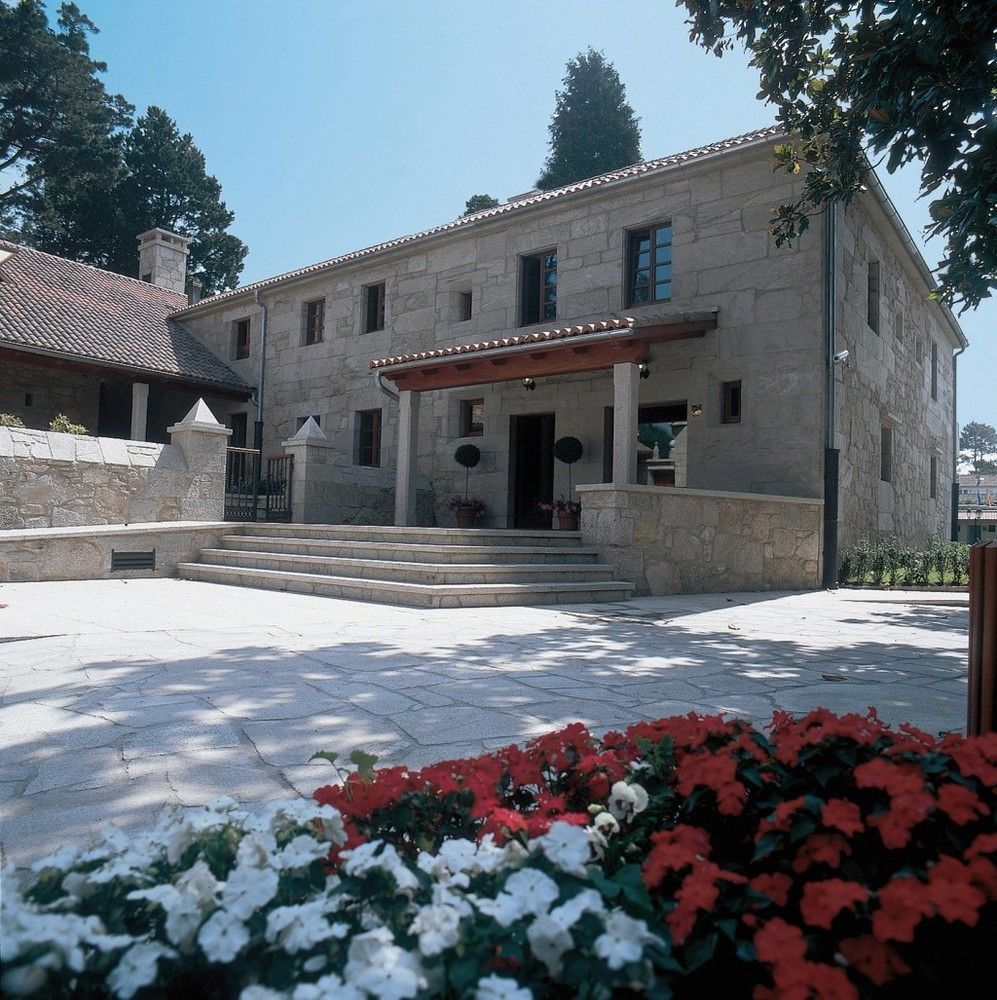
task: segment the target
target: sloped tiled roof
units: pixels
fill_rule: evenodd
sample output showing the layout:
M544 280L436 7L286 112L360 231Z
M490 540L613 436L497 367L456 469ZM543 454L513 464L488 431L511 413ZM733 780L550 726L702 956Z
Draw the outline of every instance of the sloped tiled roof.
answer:
M202 385L249 392L252 387L169 316L186 302L185 296L142 281L0 240L0 333L0 347L129 369Z
M243 294L276 285L369 257L451 231L471 226L485 220L522 211L534 206L616 182L648 174L731 149L770 139L783 134L781 126L771 126L664 157L646 161L558 188L524 197L412 234L404 236L242 286L202 300L194 306L187 307L180 312L201 310Z

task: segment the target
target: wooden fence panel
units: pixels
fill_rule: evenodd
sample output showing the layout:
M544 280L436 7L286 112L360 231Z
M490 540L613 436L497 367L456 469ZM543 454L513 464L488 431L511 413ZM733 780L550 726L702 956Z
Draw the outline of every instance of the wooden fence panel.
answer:
M970 602L969 627L969 656L967 734L977 735L997 730L997 541L974 545L970 550L969 592Z

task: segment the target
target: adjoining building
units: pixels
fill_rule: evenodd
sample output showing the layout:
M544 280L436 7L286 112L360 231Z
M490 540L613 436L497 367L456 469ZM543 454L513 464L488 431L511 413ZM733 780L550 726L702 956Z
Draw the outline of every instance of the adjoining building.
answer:
M958 540L969 544L997 540L997 474L969 473L958 476Z

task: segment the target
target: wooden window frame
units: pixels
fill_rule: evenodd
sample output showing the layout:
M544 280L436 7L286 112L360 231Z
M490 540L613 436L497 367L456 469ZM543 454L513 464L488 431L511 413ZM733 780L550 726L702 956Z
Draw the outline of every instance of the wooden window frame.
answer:
M484 398L462 399L460 403L460 437L478 437L483 436L484 429L483 420L483 411L481 423L476 425L473 419L473 410L476 405L484 409Z
M382 412L380 408L356 411L355 422L355 465L374 468L379 468L381 464L381 446ZM370 417L370 428L364 428L364 420ZM364 439L369 436L369 441Z
M251 318L243 318L234 321L233 329L234 351L234 356L235 360L240 360L249 359L251 352ZM245 337L243 341L241 334L245 330Z
M723 382L721 388L721 424L739 424L742 420L742 380L732 380Z
M325 297L304 302L304 323L303 346L309 346L323 342L324 338L325 312Z
M671 219L660 221L640 228L626 231L626 303L628 307L672 300L673 227ZM668 267L668 277L660 281L652 279L659 267ZM646 269L649 278L645 286L637 282L637 275ZM655 233L665 229L669 230L667 241L658 242ZM649 255L646 267L639 266L639 255L645 252ZM656 290L667 281L668 294L659 296ZM638 302L638 290L647 290L648 297ZM640 243L642 239L647 241L647 250L640 250ZM668 260L660 259L667 255Z
M555 246L535 253L521 255L519 269L521 289L520 300L520 326L528 326L555 321L557 317L557 288L558 254ZM549 301L544 293L549 289L553 291L553 299ZM536 276L529 273L536 267Z
M382 331L385 327L385 317L386 283L382 281L363 286L363 334Z

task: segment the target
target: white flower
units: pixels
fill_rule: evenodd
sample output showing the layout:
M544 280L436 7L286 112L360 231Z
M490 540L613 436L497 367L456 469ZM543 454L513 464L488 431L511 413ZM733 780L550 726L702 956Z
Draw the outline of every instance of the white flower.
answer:
M230 963L249 942L249 934L243 922L235 913L219 908L202 926L197 937L201 949L210 962Z
M330 973L313 984L301 984L296 987L292 995L292 1000L364 1000L364 995L352 985L347 984L336 974Z
M277 842L273 834L268 831L261 831L255 830L248 833L240 842L236 853L237 865L249 868L262 868L268 866L271 862L272 855L277 852Z
M502 891L493 899L470 897L480 911L492 917L502 926L508 926L521 917L527 914L538 915L547 911L551 903L557 899L559 892L558 886L549 876L537 870L527 868L513 873L506 881Z
M345 843L347 837L340 812L330 805L321 805L309 799L272 801L265 806L256 824L258 828L276 832L289 826L315 827L320 839L338 844Z
M344 853L345 862L343 868L346 874L354 876L365 874L373 870L381 870L393 876L401 892L415 892L419 887L418 880L402 861L393 845L377 841L371 841Z
M305 834L301 834L293 838L272 860L273 866L278 870L288 870L306 867L316 860L327 857L329 852L328 844L317 841L314 837Z
M344 977L348 984L384 1000L407 1000L416 996L420 989L426 988L427 982L417 955L412 954L395 945L392 934L387 928L379 927L355 936L350 943Z
M114 994L123 1000L129 1000L139 989L155 982L158 972L158 963L161 958L174 958L177 954L174 950L155 942L142 942L135 945L123 954L108 978L108 985Z
M278 875L270 868L258 868L239 865L231 871L221 894L221 905L241 920L246 920L257 910L269 903L277 892L279 881Z
M647 924L642 920L632 918L618 910L613 910L605 919L605 933L599 936L594 943L596 954L605 960L611 969L616 970L621 969L624 965L638 961L642 956L644 944L661 940L648 931Z
M349 931L348 925L341 923L330 924L325 918L325 900L320 898L300 905L279 907L275 909L268 915L265 934L266 940L271 943L278 943L290 954L309 949L319 942L332 938L344 938Z
M475 994L475 1000L532 1000L533 994L527 987L520 987L515 980L494 975L479 980Z
M603 811L596 815L593 821L592 826L601 834L605 837L610 836L619 832L620 828L618 821L611 813Z
M547 834L530 842L530 848L540 847L549 860L564 872L584 876L586 863L591 859L591 846L586 829L561 821L554 822Z
M618 781L612 786L608 806L609 810L615 818L621 821L630 820L635 815L646 810L648 803L648 795L645 789L639 784L628 784L623 781Z
M243 989L239 995L239 1000L287 1000L290 996L290 994L272 989L261 985L251 985Z
M165 929L168 939L180 948L185 949L191 943L207 909L201 905L195 895L184 896L172 885L159 885L143 890L134 890L125 897L129 900L145 900L161 907L166 914Z
M527 937L535 957L543 963L552 977L558 975L561 969L561 960L564 953L573 947L572 935L557 921L547 914L541 914L531 924L527 931Z
M459 927L462 913L456 908L448 905L432 904L420 908L410 926L411 933L418 935L420 951L427 956L437 955L458 943L460 936Z
M191 868L184 872L175 880L174 884L177 891L186 896L192 897L200 907L205 908L213 906L216 902L218 892L221 886L206 863L202 860L198 860Z
M605 910L604 902L599 893L591 889L584 889L564 903L550 911L550 918L566 929L570 929L584 913L604 914Z
M65 872L73 866L80 857L81 851L77 845L68 845L30 865L30 869L33 873L44 875L53 872Z

